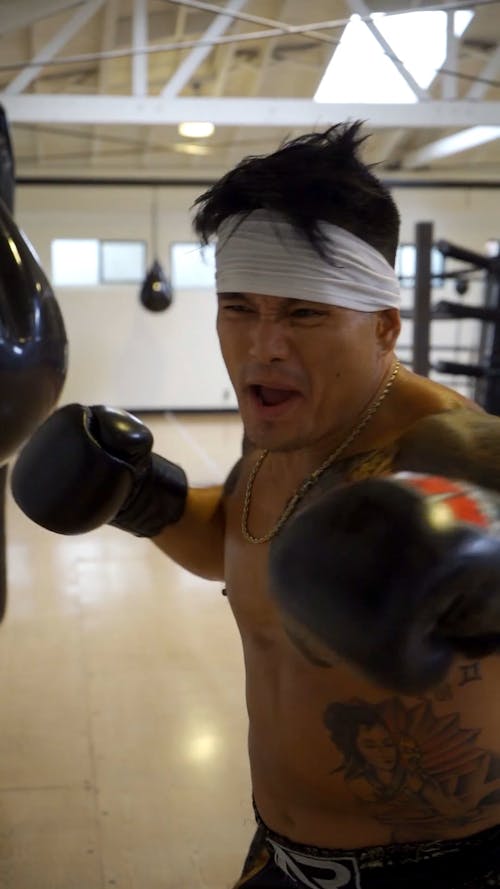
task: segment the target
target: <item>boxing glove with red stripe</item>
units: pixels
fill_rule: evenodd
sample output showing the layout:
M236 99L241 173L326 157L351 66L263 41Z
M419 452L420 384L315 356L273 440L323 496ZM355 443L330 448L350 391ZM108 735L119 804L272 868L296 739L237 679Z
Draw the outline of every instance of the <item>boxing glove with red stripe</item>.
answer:
M328 646L382 686L407 694L422 692L443 679L456 653L475 658L500 650L500 495L466 483L428 476L403 474L390 477L364 480L329 492L291 519L271 544L270 565L272 594L282 612L285 624L289 617L307 629L308 637Z

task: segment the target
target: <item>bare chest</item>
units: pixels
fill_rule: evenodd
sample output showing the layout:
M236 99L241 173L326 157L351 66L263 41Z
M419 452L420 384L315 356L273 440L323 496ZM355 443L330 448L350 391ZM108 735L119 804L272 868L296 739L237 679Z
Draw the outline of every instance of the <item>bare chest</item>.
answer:
M246 522L247 530L257 539L279 529L283 519L287 514L287 506L294 498L296 489L277 477L269 478L264 471L257 478L251 490L250 506L244 519L245 511L249 503L248 479L251 466L247 466L226 503L225 575L227 596L242 635L258 638L264 643L281 642L289 638L283 627L283 619L273 602L269 576L269 543L249 542L242 532L242 525ZM295 515L327 490L343 485L347 481L355 481L371 475L388 474L394 451L389 448L382 451L376 451L344 461L324 474L297 504L287 521L292 521Z
M247 675L246 693L250 724L250 758L254 791L264 817L276 830L299 840L314 835L318 844L329 845L332 836L342 836L346 845L360 842L403 841L463 835L500 821L500 716L495 705L500 674L500 658L489 658L482 662L455 661L444 683L420 698L405 698L377 686L338 658L325 665L312 660L302 637L294 639L274 603L269 578L269 544L249 544L240 531L246 481L244 476L227 503L226 582L228 598L242 637ZM284 502L282 491L260 490L261 497L251 515L251 530L257 535L264 534L276 521Z

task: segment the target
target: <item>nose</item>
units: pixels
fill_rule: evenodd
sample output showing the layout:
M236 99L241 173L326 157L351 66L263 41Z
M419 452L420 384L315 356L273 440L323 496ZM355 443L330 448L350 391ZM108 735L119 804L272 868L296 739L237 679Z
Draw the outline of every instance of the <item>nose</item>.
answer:
M277 361L286 360L290 353L290 343L286 328L283 322L279 320L264 318L260 318L252 325L252 329L250 333L250 357L261 363L268 363L272 361Z

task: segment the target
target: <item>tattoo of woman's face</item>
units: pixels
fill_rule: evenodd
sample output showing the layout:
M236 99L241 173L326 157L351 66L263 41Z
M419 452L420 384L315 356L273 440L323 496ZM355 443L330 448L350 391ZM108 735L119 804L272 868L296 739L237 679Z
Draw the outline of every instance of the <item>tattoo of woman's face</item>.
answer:
M500 819L500 756L479 746L477 742L480 731L461 727L459 713L437 716L430 701L422 701L408 708L397 698L392 698L375 705L358 699L330 704L324 714L324 724L333 743L342 756L342 763L332 773L343 775L354 796L367 805L372 816L393 829L394 837L407 840L450 835L460 826L472 824L490 823L496 812Z

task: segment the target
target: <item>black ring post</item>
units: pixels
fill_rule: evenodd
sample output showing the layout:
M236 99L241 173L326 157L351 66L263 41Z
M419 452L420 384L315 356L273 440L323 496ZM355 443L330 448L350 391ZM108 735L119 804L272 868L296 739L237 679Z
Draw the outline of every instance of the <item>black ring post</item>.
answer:
M420 222L416 224L415 233L416 256L413 325L413 369L416 373L428 377L430 366L429 354L430 350L431 296L431 252L433 240L433 224L429 222Z
M488 360L489 372L484 385L484 406L486 411L496 416L500 416L500 283L500 259L495 258L491 262L486 281L486 305L497 313L497 318L493 324L484 326L488 329L489 345ZM486 338L486 334L483 338L483 345Z

